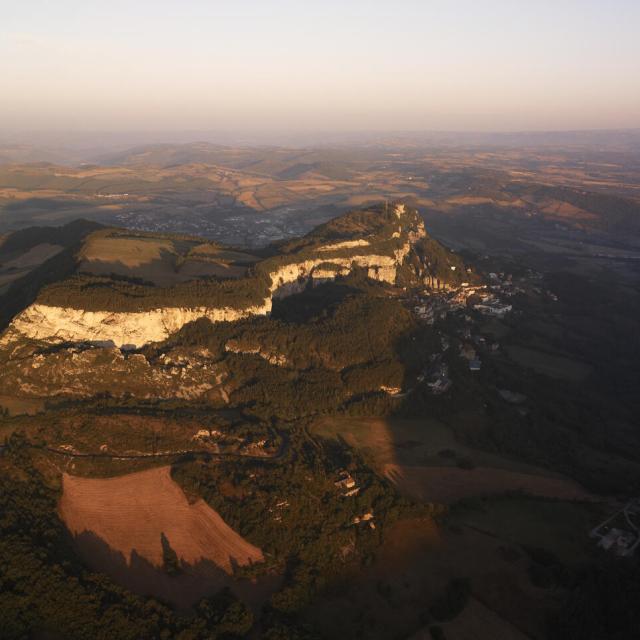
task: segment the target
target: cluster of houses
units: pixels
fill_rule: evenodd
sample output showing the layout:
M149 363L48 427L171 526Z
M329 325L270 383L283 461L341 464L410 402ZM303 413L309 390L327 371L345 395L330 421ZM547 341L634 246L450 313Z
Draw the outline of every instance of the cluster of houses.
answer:
M351 497L356 495L360 492L360 488L351 474L345 469L338 472L338 478L334 483L335 487L339 490L342 497ZM374 515L372 510L371 510L353 518L351 524L354 525L358 525L364 523L368 524L369 528L374 529L376 528L374 521Z
M474 309L485 315L499 317L503 317L512 310L512 305L502 303L497 300L491 294L484 297L482 302L474 305Z
M490 285L486 288L475 293L479 300L473 304L473 308L484 315L499 317L503 317L512 310L512 305L501 302L500 297L510 297L519 292L524 292L524 289L514 286L511 274L506 275L503 273L497 274L493 272L489 274Z
M500 345L496 342L488 342L484 336L472 334L470 327L466 327L460 330L462 341L459 346L459 355L467 361L470 371L481 371L482 362L479 355L479 351L494 353L499 351Z
M372 529L376 528L374 521L374 516L372 511L368 511L361 515L362 516L357 516L353 518L352 523L353 525L357 525L361 523L368 523L368 526Z
M333 483L341 492L341 497L349 497L357 495L360 490L355 480L347 470L341 470L338 475L338 479Z
M216 217L192 211L188 216L164 208L159 215L157 209L149 209L147 204L130 203L131 209L118 212L114 217L116 224L134 230L192 234L209 238L225 244L255 247L262 246L284 238L300 237L309 230L309 225L305 217L299 215L299 211L289 206L259 214L248 215L241 213ZM126 198L129 194L114 194L100 197Z
M513 275L502 272L490 272L488 276L488 283L480 285L464 282L456 289L426 291L413 299L413 309L415 316L426 324L431 325L452 315L465 321L466 325L458 331L461 339L459 346L459 355L466 360L470 371L477 372L483 368L480 353L496 353L500 348L500 344L482 336L472 334L471 328L474 321L474 312L490 317L503 318L512 311L513 306L505 300L519 293L525 293L522 282L514 283ZM442 336L443 344L442 353L434 355L416 380L420 383L426 383L434 395L445 393L452 385L447 364L442 360L442 356L449 346L449 339ZM522 403L525 398L510 396L508 391L505 401L517 404ZM541 274L533 272L524 280L542 278Z
M435 354L431 356L431 360L429 364L417 378L418 382L426 382L429 389L432 394L437 395L444 393L450 389L452 385L452 381L449 376L449 368L447 364L442 361L442 354ZM448 349L448 341L446 345Z
M219 439L223 436L222 432L216 429L200 429L192 436L192 440L197 441L202 441L207 442L213 440Z
M640 499L635 499L627 503L624 508L593 529L590 533L590 537L598 539L598 547L622 557L628 557L632 556L640 544Z
M425 323L432 325L438 320L444 319L448 314L467 310L469 306L484 315L503 317L512 310L512 305L501 301L502 296L510 297L525 290L514 286L510 275L490 273L492 284L486 285L472 285L464 282L458 289L441 292L431 292L426 296L417 296L413 309L416 316Z
M446 296L433 294L426 298L418 298L416 306L414 306L414 313L419 319L430 325L434 324L436 320L443 320L452 309Z
M268 509L269 513L274 513L273 520L276 522L282 522L282 512L284 509L288 509L290 505L289 501L285 499L278 502L272 507Z

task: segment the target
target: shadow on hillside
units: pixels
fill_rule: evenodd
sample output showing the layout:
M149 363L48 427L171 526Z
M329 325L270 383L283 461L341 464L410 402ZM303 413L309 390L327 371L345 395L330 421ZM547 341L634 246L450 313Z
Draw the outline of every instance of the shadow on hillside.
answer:
M113 549L101 538L93 532L85 530L81 533L72 536L75 547L81 559L94 571L106 574L116 583L140 595L151 596L168 603L180 611L186 611L202 598L216 594L226 586L239 598L255 611L258 611L265 601L280 587L281 577L272 574L253 579L232 577L210 560L203 559L191 565L180 558L170 572L164 567L154 565L141 555L134 548L128 561L120 551ZM234 573L238 567L237 562L230 558Z
M319 317L331 315L335 307L351 295L361 293L358 289L342 282L331 282L318 286L312 286L308 285L299 293L290 295L284 298L274 298L271 318L289 323L303 324Z

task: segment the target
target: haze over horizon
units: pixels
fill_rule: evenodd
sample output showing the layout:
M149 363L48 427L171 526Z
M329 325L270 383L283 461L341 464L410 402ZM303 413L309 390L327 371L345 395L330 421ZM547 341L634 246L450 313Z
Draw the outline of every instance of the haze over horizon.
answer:
M57 131L353 131L531 131L640 128L640 44L635 34L640 23L640 5L630 0L549 2L530 3L497 1L448 3L405 1L393 3L353 1L345 8L335 1L308 3L244 0L231 7L223 3L196 1L185 5L174 0L131 3L116 0L106 5L66 0L55 2L33 0L5 7L0 34L0 66L4 89L0 109L0 128L6 131L42 130Z

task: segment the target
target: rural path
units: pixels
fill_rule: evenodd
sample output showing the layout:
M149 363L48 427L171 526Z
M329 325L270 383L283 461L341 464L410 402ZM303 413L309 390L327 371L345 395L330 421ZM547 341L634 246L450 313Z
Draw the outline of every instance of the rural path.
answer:
M177 456L192 455L205 455L217 458L245 458L258 460L273 461L282 458L288 449L288 439L285 434L282 434L282 443L276 453L272 455L265 455L226 453L212 452L202 449L188 450L190 449L148 453L142 452L127 454L120 454L104 452L81 452L53 447L33 445L30 447L43 449L49 452L59 455L76 458L99 458L117 460L130 460L153 459L165 458Z

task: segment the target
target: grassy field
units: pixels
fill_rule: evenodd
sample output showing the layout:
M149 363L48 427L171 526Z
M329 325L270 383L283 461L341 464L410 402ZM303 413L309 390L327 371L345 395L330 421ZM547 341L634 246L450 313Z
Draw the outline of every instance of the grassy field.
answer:
M591 373L591 367L584 363L557 355L553 355L540 351L521 346L514 345L505 347L510 357L523 367L530 367L542 374L552 377L561 378L578 382L585 379Z
M450 514L450 522L462 526L473 527L489 534L498 536L511 543L533 547L540 547L552 552L567 563L581 562L594 554L595 546L594 541L588 537L589 531L609 513L606 502L583 502L541 499L522 496L507 496L473 500L453 508Z
M534 587L528 575L529 560L518 544L493 533L488 533L468 527L440 527L431 520L414 518L400 521L386 534L385 541L371 565L341 578L327 588L321 598L305 612L306 618L315 624L329 637L365 638L374 640L388 638L432 639L423 630L432 624L441 624L448 638L482 640L534 638L545 638L546 615L558 605L558 592ZM453 579L469 580L472 596L464 611L450 622L441 623L433 619L430 609L431 605ZM547 523L553 532L554 523Z
M215 244L151 234L126 234L108 230L94 233L86 241L78 256L80 260L79 271L99 275L108 275L112 274L145 280L159 286L169 286L195 279L216 277L235 278L245 275L247 265L256 259L251 255L239 252L230 251Z
M461 460L470 459L475 465L490 467L523 473L550 475L549 472L528 464L469 447L459 442L451 428L437 420L429 419L412 420L369 417L352 417L333 416L321 418L312 425L310 433L326 438L341 438L349 445L358 449L370 463L379 468L386 464L399 464L411 466L436 467L458 467Z
M453 509L438 532L437 541L414 552L412 556L417 563L424 562L423 570L431 575L435 584L443 584L448 579L464 577L470 581L472 596L463 612L450 621L441 624L447 638L475 640L546 638L545 617L560 604L555 598L562 595L562 589L554 586L543 588L533 585L529 572L532 560L527 549L541 549L552 554L562 566L575 566L594 557L597 549L587 533L604 515L606 504L539 499L519 496L473 500ZM423 631L411 639L429 638ZM392 571L391 567L384 566L385 570Z

